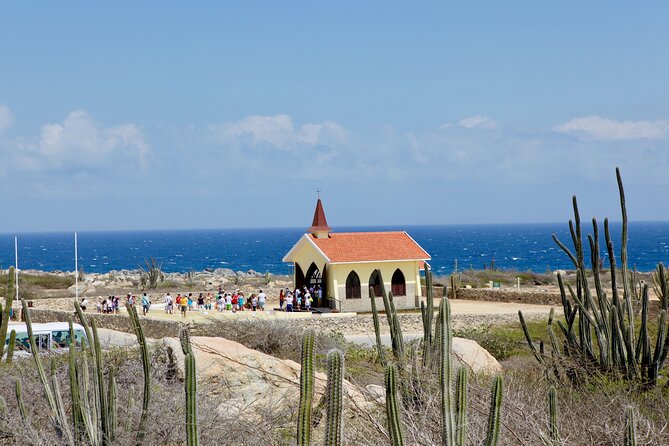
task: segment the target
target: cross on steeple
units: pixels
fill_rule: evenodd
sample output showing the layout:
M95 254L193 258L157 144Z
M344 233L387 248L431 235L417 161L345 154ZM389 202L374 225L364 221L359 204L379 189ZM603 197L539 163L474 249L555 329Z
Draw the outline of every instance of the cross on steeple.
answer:
M321 190L319 189L316 190L317 194L317 198L320 199L320 196Z

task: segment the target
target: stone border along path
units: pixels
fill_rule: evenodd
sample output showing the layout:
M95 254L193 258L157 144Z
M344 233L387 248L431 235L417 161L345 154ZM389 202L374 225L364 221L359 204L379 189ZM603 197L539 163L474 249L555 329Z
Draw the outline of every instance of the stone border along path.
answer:
M153 305L148 317L140 316L147 337L157 338L178 336L180 326L184 323L189 323L193 335L204 336L210 335L208 315L220 320L252 320L274 321L288 324L298 329L313 328L319 331L338 332L345 335L353 335L373 333L373 324L371 314L340 313L319 315L310 315L309 313L257 312L246 311L234 314L230 312L219 313L212 311L206 316L196 311L189 312L189 316L184 319L180 314L166 315L160 305ZM527 320L546 318L552 306L514 303L452 300L451 305L454 330L484 325L518 323L517 310L522 310ZM100 328L133 333L132 325L124 313L117 315L103 315L87 312L96 319ZM421 312L402 312L397 314L404 333L408 335L423 333ZM73 312L69 311L32 308L31 313L34 322L66 321ZM384 333L388 332L385 315L381 315L381 328Z

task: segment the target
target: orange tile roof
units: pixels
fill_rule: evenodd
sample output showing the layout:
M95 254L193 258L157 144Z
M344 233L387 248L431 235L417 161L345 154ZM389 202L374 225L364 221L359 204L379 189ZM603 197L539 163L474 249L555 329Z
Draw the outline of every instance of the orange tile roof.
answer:
M430 256L405 232L364 232L342 233L331 233L329 238L317 238L312 235L308 235L311 241L329 258L332 263L376 261L409 260L429 260Z

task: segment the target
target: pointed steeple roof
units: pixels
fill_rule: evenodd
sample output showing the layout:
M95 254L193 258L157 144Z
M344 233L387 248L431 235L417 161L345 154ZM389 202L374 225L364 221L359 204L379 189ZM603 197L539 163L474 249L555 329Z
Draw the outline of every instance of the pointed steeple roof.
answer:
M312 223L312 226L308 230L308 232L317 235L320 233L329 233L331 230L327 223L321 199L319 198L317 202Z

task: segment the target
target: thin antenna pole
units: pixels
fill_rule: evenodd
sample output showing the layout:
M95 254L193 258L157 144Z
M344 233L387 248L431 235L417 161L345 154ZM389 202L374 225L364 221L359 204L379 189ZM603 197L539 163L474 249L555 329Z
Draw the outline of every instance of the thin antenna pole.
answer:
M78 279L78 246L77 233L75 232L74 236L75 258L75 297L77 301L79 300Z
M17 304L19 301L19 276L18 255L18 239L15 235L15 282L16 294L16 298Z

